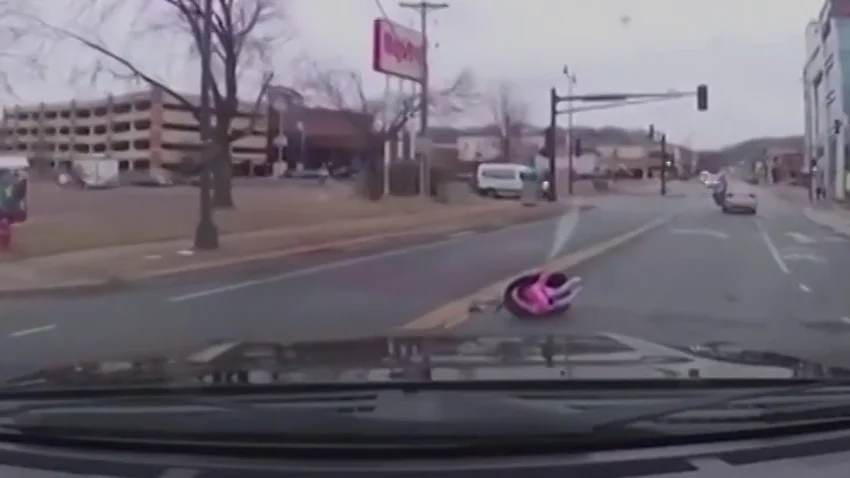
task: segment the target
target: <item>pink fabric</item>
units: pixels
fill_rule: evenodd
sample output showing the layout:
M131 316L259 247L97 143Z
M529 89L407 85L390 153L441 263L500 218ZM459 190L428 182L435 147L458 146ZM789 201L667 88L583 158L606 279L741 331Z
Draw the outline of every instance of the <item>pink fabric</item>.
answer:
M551 296L550 288L545 285L545 277L541 277L541 280L531 285L523 291L523 295L528 304L533 308L535 313L540 313L545 312L549 309Z

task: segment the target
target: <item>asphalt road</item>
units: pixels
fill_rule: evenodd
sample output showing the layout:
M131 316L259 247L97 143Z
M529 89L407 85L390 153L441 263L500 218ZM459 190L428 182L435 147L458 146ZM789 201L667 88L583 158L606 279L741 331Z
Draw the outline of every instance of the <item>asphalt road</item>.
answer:
M0 323L0 372L28 367L145 353L158 350L183 349L212 340L283 340L385 333L398 328L430 310L518 272L542 264L550 250L558 221L546 221L491 231L471 231L442 237L421 237L367 251L328 250L321 253L292 257L240 268L157 281L110 293L85 296L2 300L3 319ZM634 229L662 215L669 214L696 198L614 196L597 199L595 209L582 213L563 254L576 251Z
M566 317L542 322L521 322L505 315L482 314L460 326L461 332L550 333L614 332L674 345L687 345L716 340L733 342L745 347L783 352L831 364L850 365L850 293L850 240L811 222L803 215L802 208L761 194L758 216L724 215L704 196L697 205L687 200L684 211L673 220L621 248L582 265L571 271L585 278L584 291Z

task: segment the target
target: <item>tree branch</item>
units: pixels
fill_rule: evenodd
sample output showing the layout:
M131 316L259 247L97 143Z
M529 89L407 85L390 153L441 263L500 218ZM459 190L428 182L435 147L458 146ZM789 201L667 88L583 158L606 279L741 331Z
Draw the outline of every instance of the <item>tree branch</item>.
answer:
M367 115L381 123L378 127L373 126L367 133L375 133L385 137L393 136L400 132L410 120L420 113L423 105L419 94L406 92L390 92L385 95L368 95L364 87L361 75L357 71L344 69L324 68L315 63L311 63L298 82L299 88L316 102L338 109L352 111ZM430 91L429 108L433 114L444 117L451 116L464 111L478 101L478 95L475 90L474 77L470 71L462 71L449 85Z
M506 157L511 155L512 144L514 139L522 137L522 130L526 123L528 111L528 105L519 98L515 89L511 83L501 82L491 94L488 104L494 122L498 129L502 153Z
M197 119L199 119L199 106L186 98L181 94L172 89L164 83L150 76L132 63L104 46L84 38L72 32L62 29L54 27L64 35L114 61L129 71L131 76L140 79L150 85L161 89L180 103ZM98 74L94 70L93 75ZM113 70L112 74L117 74Z

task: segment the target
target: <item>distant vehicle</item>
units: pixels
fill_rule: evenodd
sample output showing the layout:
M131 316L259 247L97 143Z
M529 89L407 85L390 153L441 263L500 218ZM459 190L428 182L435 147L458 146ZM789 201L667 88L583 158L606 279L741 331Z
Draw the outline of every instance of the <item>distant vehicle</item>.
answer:
M754 192L746 191L738 191L728 190L725 195L722 207L722 211L725 213L735 213L739 212L753 215L757 213L758 202L756 194Z
M479 165L476 174L476 189L479 195L494 197L519 197L522 193L525 181L536 181L542 189L542 180L536 169L526 165L499 163L484 163Z

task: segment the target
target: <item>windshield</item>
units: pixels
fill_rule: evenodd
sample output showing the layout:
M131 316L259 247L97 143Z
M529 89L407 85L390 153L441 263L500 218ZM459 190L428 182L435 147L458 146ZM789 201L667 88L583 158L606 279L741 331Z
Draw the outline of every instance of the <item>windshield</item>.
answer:
M849 364L850 179L844 88L850 19L821 12L822 0L754 1L763 7L740 11L722 2L590 1L461 2L426 6L376 0L270 1L198 2L172 0L147 2L21 2L19 14L0 17L15 33L0 81L6 83L0 163L0 341L0 390L183 387L252 385L395 386L403 382L528 384L602 381L639 390L649 382L749 380L767 384L845 377ZM762 21L764 10L782 10L771 23ZM806 62L788 52L807 51Z

